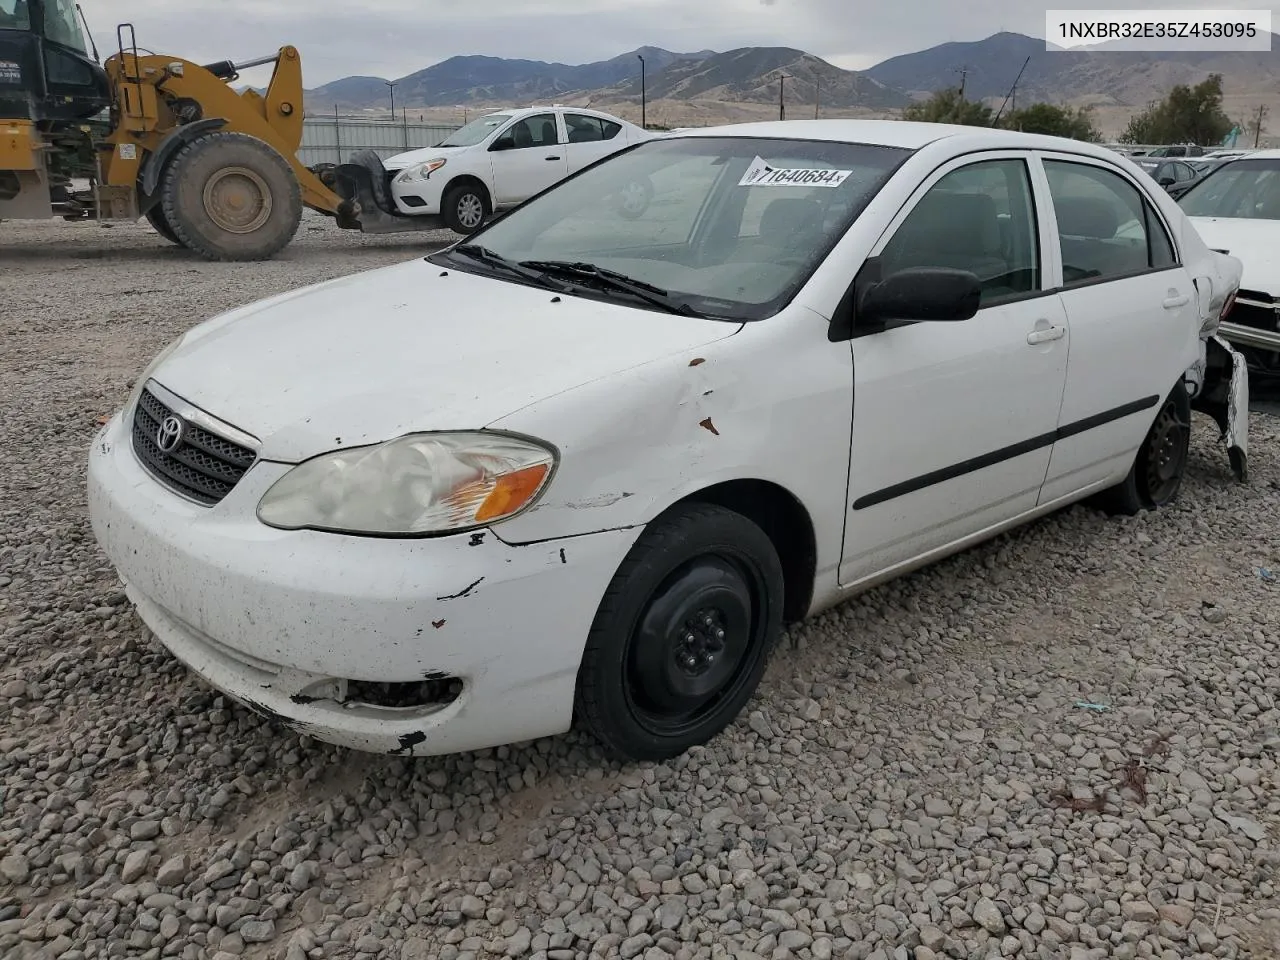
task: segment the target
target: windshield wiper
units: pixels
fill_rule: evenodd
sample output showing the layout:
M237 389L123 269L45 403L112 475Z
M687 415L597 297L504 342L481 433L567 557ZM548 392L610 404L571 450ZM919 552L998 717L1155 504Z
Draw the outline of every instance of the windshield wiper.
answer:
M454 247L451 252L482 262L506 271L543 287L563 291L570 289L567 285L553 280L545 272L518 263L500 255L486 247L472 243L465 243Z
M519 266L536 271L590 280L604 287L630 294L636 298L675 314L697 317L703 316L686 303L674 297L665 289L635 278L585 262L528 260L519 262Z

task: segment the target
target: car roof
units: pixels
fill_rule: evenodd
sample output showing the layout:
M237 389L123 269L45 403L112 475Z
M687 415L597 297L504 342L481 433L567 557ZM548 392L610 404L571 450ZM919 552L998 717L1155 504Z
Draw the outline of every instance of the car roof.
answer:
M496 108L482 115L491 116L497 114L513 116L522 116L532 114L543 113L553 110L562 110L604 117L617 120L623 119L614 115L591 108L560 104L545 104L524 107Z
M795 139L855 143L917 150L934 142L949 141L957 153L980 149L1034 149L1082 153L1103 159L1114 160L1118 154L1104 146L1071 139L1023 133L996 128L894 120L851 120L802 120L743 123L685 130L669 135L675 138L718 137Z

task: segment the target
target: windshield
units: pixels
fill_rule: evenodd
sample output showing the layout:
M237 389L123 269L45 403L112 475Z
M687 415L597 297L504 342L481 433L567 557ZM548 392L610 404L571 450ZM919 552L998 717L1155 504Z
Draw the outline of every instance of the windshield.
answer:
M438 146L449 147L461 147L472 146L482 142L496 130L511 119L512 114L496 113L481 117L466 124L454 132Z
M659 289L697 313L732 319L759 319L777 312L805 281L910 151L871 145L781 139L709 138L651 140L589 169L506 215L475 235L475 242L508 262L586 264Z
M0 29L30 30L30 16L28 6L28 0L0 0Z
M47 39L71 48L81 53L88 53L88 48L82 33L74 0L45 0L44 9L44 31Z
M1195 187L1178 200L1187 216L1208 217L1280 220L1280 158L1272 159L1238 159L1222 165L1210 173Z

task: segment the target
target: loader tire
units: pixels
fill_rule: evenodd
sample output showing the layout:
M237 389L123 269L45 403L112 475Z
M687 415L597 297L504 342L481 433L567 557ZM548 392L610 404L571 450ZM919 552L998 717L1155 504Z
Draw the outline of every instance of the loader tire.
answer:
M164 217L180 242L209 261L249 261L270 259L292 241L300 224L302 212L301 187L288 162L268 144L247 134L217 131L199 137L184 147L166 168L161 191Z
M161 236L170 242L182 246L182 241L175 233L165 217L162 204L157 204L146 212L145 217L153 229Z

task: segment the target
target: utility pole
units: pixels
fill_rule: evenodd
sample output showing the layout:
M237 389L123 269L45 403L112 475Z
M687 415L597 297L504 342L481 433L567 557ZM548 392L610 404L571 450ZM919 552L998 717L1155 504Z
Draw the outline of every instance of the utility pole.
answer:
M1255 130L1255 138L1254 147L1256 150L1259 146L1261 133L1263 128L1263 124L1269 108L1264 104L1259 106Z
M384 82L389 88L390 92L391 118L394 123L396 116L396 110L395 105L394 90L399 81L390 81L384 80Z
M814 118L815 120L819 119L821 84L821 76L815 76L815 103Z
M779 76L780 83L779 106L779 120L785 120L785 102L784 98L785 86L785 81L789 76L781 73Z
M643 55L637 55L641 68L641 80L642 118L641 127L647 130L647 101L646 84L645 61Z
M959 97L961 101L964 101L965 90L967 77L968 66L961 68L961 80L959 88Z

